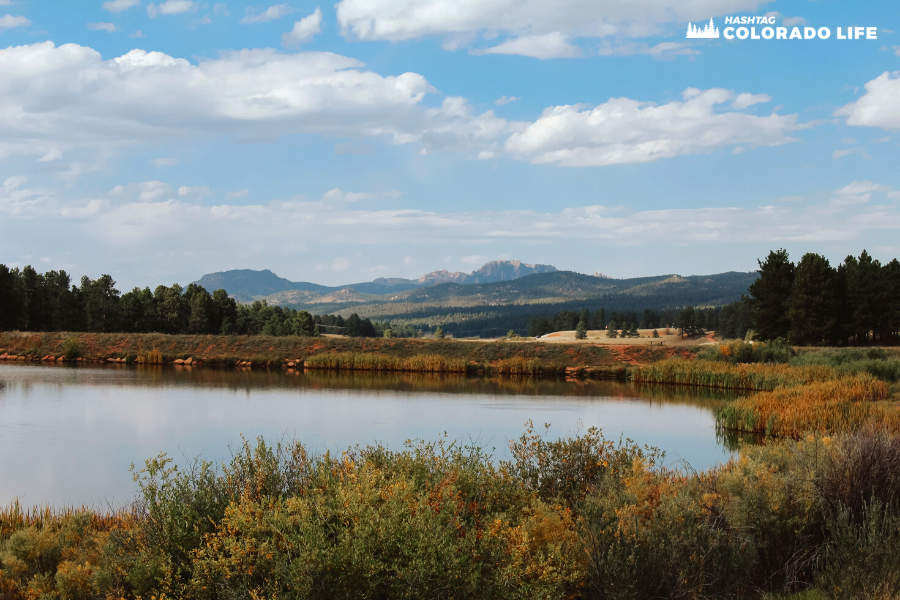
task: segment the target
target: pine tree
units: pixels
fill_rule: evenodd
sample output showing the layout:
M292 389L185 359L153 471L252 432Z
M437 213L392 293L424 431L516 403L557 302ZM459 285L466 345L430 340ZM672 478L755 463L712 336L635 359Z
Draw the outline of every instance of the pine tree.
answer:
M586 326L584 320L578 322L575 333L575 340L583 340L587 338L587 331Z
M795 266L790 262L787 250L782 249L770 252L764 263L758 260L760 277L748 288L750 295L749 301L753 326L758 337L763 340L770 340L787 336L791 326L788 312L795 275Z

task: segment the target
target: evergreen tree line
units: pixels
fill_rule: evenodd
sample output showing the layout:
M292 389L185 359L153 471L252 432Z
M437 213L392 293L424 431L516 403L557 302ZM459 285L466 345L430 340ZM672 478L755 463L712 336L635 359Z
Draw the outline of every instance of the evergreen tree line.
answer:
M751 327L749 308L744 302L737 302L718 307L696 308L692 306L676 309L629 311L607 311L603 308L593 312L585 307L579 311L567 310L559 311L551 315L536 316L528 321L528 335L535 337L558 331L577 330L582 322L587 330L621 330L629 332L639 329L677 328L683 336L696 337L702 335L707 331L714 331L729 338L743 338Z
M0 263L0 330L45 331L71 331L140 333L302 336L315 336L330 326L340 333L356 337L373 337L383 335L383 330L391 327L386 323L376 323L352 313L348 318L332 315L313 315L309 312L269 305L264 301L256 301L248 305L237 303L223 288L210 293L201 286L192 283L183 288L178 284L157 286L155 290L136 288L122 295L111 276L103 275L97 279L82 277L78 286L65 271L36 272L31 266L13 270ZM408 333L402 327L398 334Z
M743 302L748 306L755 335L760 340L785 339L794 345L862 345L871 344L892 345L900 341L900 263L896 258L885 264L874 259L864 250L859 257L849 256L834 268L825 257L812 253L805 254L797 264L792 263L786 250L771 251L765 261L759 261L759 278L749 288L749 297Z

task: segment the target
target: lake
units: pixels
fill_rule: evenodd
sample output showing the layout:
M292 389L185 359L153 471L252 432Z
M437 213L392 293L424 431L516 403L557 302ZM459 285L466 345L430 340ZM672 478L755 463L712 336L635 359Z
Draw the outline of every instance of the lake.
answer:
M436 439L445 434L452 439L473 440L505 457L508 439L521 436L529 419L539 426L549 422L551 438L596 425L609 440L625 437L666 450L669 465L683 460L698 471L723 461L732 455L715 433L714 410L725 398L723 391L653 388L608 381L571 382L528 378L493 378L415 374L306 373L203 367L97 365L0 364L0 505L18 498L23 505L68 505L119 506L133 499L137 490L128 468L164 451L182 464L199 455L214 461L227 460L242 438L298 439L315 451L341 451L351 446L379 442L400 450L407 439Z

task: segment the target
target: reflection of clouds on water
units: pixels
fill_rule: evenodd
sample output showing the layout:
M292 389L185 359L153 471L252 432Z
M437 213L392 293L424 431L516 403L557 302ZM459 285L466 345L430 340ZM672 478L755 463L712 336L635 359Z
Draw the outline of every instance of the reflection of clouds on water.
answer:
M27 502L94 503L111 497L124 501L136 492L127 468L164 450L178 462L201 454L215 461L227 460L243 434L250 441L261 435L270 440L298 439L311 450L340 452L351 446L380 442L399 450L407 439L436 440L444 434L465 442L476 440L501 456L507 451L507 440L520 437L529 418L537 424L551 422L550 438L597 426L613 441L622 436L667 450L668 456L687 460L696 469L722 461L724 440L716 441L713 410L722 403L714 392L629 385L606 381L572 382L530 378L486 378L408 373L390 374L315 372L305 374L276 371L240 371L210 368L191 369L82 366L0 365L0 379L5 385L0 404L0 504L26 493Z

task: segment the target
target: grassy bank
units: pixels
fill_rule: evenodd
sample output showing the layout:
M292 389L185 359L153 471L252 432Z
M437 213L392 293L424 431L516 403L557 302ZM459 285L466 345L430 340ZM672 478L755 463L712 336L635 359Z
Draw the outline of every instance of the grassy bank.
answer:
M510 460L497 462L480 448L420 441L397 453L378 446L352 449L340 456L312 456L300 444L244 446L228 464L217 468L201 462L176 470L164 455L151 460L135 475L142 494L130 509L112 515L83 511L22 511L17 505L0 512L0 595L4 600L105 598L211 600L215 598L321 599L329 598L544 599L759 598L817 587L831 598L892 598L900 594L900 509L892 496L900 480L900 438L884 430L868 429L853 434L744 448L739 458L705 473L679 473L658 468L659 453L627 443L610 443L596 431L550 441L530 430L510 445Z
M170 363L191 359L192 364L238 365L260 367L300 366L304 363L311 368L359 368L375 370L414 370L455 372L469 370L482 370L514 374L534 373L563 374L581 369L581 373L594 372L594 376L625 377L624 365L607 349L593 345L528 342L479 342L448 340L297 337L68 333L36 333L0 332L0 352L36 360L46 359L63 360L140 362L153 364ZM375 358L361 358L372 354Z

